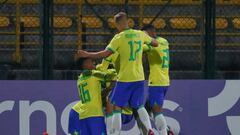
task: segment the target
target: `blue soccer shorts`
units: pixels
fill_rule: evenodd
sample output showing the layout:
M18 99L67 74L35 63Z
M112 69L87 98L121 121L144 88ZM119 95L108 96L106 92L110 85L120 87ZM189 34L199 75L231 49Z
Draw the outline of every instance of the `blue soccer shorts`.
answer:
M78 133L80 133L80 129L81 131L80 127L81 123L79 118L79 114L75 111L72 109L71 110L69 116L68 132L68 133L73 134L77 132Z
M79 119L79 114L73 110L70 111L69 119L69 123L68 132L71 134L73 134L77 132L80 135L107 135L106 130L105 120L104 117L91 117L83 119Z
M119 107L124 107L129 106L135 109L137 109L142 106L144 105L144 81L139 81L135 82L117 82L113 91L112 90L111 99L111 103Z
M152 106L157 105L162 106L163 104L164 99L168 89L168 86L149 86L149 101L150 107L154 107Z

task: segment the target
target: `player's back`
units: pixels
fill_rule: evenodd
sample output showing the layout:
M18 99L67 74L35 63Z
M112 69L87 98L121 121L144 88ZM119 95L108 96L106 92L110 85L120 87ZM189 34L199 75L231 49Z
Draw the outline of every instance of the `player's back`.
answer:
M159 37L157 37L157 42L158 40L159 46L157 47L153 47L148 53L148 59L150 68L149 83L150 86L168 86L169 84L169 44L167 40L163 38Z
M93 72L98 72L94 70L92 71L84 71L79 77L77 84L81 101L80 110L80 118L82 119L90 117L99 116L103 116L102 106L101 91L101 81L103 81L103 80L92 73Z
M124 82L131 82L144 80L144 76L142 64L142 60L143 44L146 43L148 44L151 43L151 38L141 31L139 30L129 29L123 31L115 36L111 42L108 47L108 49L114 52L116 51L119 53L120 67L119 73L118 75L119 81Z

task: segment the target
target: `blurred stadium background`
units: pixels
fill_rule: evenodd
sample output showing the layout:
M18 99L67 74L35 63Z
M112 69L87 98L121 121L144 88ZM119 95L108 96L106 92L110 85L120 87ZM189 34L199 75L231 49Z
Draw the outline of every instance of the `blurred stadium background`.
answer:
M95 51L104 49L108 42L114 35L115 31L113 23L113 15L120 11L126 11L129 16L129 23L132 28L140 28L145 24L152 23L157 29L158 34L167 39L170 43L170 55L171 59L170 70L171 79L240 79L240 0L136 0L0 0L0 79L55 79L70 80L75 79L80 71L74 67L74 52L79 48Z

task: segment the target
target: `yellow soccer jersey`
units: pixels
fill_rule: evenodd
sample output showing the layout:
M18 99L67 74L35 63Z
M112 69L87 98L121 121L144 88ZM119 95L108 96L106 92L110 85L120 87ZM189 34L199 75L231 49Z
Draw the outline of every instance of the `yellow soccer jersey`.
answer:
M144 44L143 47L143 52L149 52L152 48L152 46Z
M110 63L112 63L114 67L114 68L118 74L120 66L119 56L119 53L117 52L115 52L115 53L106 58L102 60L102 62L98 68L96 69L104 72L108 69Z
M118 75L118 81L123 82L130 82L141 81L145 79L144 77L144 73L142 63L143 44L150 44L152 40L153 39L143 32L139 30L129 29L127 29L120 33L114 36L114 37L111 41L107 47L107 49L113 52L113 53L117 52L119 53L120 65L120 69Z
M81 102L81 101L78 102L71 108L78 113L80 113L81 109L81 107L80 107L82 103Z
M149 65L150 69L149 82L149 86L169 86L170 81L169 80L169 44L167 40L163 38L159 37L158 36L157 40L159 44L159 46L157 47L152 47L152 49L147 53L148 57Z
M102 60L102 62L99 67L98 70L100 70L104 72L105 71L107 71L109 64L112 63L114 67L115 68L117 73L119 72L119 65L120 63L118 55L119 57L119 55L116 51L115 53L106 58ZM132 115L133 113L131 108L127 107L128 108L124 108L122 109L122 113L128 115ZM107 82L106 85L108 87L110 86L109 82Z
M79 106L78 109L77 109L80 116L80 119L84 119L89 117L100 116L104 116L103 113L102 105L101 92L102 88L101 86L101 82L104 81L105 75L104 73L95 70L89 71L91 70L85 70L79 77L77 83L79 94L81 101Z

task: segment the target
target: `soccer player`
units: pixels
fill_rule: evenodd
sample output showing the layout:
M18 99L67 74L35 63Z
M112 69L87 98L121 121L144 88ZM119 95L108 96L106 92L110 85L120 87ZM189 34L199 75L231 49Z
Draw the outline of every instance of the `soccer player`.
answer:
M115 53L104 59L103 59L101 64L97 65L97 70L99 70L105 72L106 72L109 67L110 64L112 64L114 69L115 69L118 75L120 67L119 54L117 52ZM113 132L112 125L112 118L113 114L112 105L109 98L111 94L112 90L107 95L105 98L106 102L106 119L107 133L110 134ZM133 116L133 112L131 108L130 107L126 107L122 109L122 124L126 124L132 120ZM109 82L108 85L110 85Z
M158 46L158 42L154 39L150 37L145 33L139 30L130 29L128 25L127 16L125 12L121 12L114 16L114 20L116 27L120 33L115 35L105 50L98 52L88 52L81 50L78 51L78 54L83 57L87 57L98 58L103 57L105 58L116 52L120 53L119 54L120 62L120 68L116 85L114 89L111 97L111 101L114 106L113 123L114 135L119 135L121 131L122 124L121 119L121 109L129 104L133 108L137 110L140 119L144 125L147 129L149 135L153 135L152 127L150 121L149 116L146 110L143 105L144 99L144 73L142 63L143 44L146 44L154 46Z
M148 86L149 84L149 103L151 108L154 115L155 124L160 134L161 135L167 135L167 126L166 121L163 115L162 107L164 99L165 96L167 91L170 84L169 75L169 44L167 40L163 38L157 36L156 33L155 28L151 25L147 25L142 28L148 33L148 35L158 40L159 46L157 47L151 48L151 50L147 52L147 55L149 63L150 70L149 81Z
M80 120L81 121L74 120L70 121L69 125L70 124L75 122L80 125L79 126L78 131L80 135L106 135L106 128L102 106L102 102L101 93L102 89L101 84L102 82L107 81L106 78L110 80L116 76L116 73L113 72L108 74L98 71L94 70L95 68L95 62L90 58L81 58L77 60L77 66L78 64L82 68L83 72L82 73L79 77L77 83L79 93L80 97L80 102L77 106L76 105L74 110L78 112ZM74 111L73 113L73 117L78 115ZM72 134L76 131L71 130L71 134Z
M68 132L69 134L73 135L77 135L79 134L81 129L80 128L81 123L79 117L81 102L79 102L75 104L70 111L69 116Z

